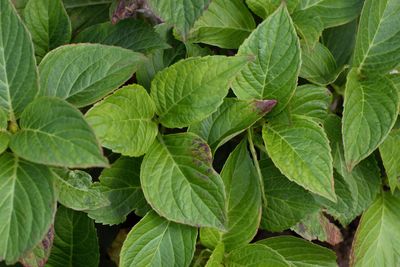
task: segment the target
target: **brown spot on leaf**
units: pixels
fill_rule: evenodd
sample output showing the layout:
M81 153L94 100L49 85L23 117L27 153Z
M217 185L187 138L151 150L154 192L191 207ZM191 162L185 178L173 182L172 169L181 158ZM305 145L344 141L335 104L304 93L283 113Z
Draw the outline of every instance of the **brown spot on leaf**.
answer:
M276 105L277 104L277 100L255 100L254 103L256 110L258 114L263 115L271 111Z

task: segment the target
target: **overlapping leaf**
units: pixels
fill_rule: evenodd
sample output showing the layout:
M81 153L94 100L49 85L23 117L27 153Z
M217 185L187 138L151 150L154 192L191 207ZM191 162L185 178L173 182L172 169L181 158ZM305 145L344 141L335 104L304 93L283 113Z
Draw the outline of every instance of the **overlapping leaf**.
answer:
M398 129L392 131L379 148L379 149L386 172L388 179L389 185L393 193L396 188L400 188L400 149L399 151L400 143L400 130Z

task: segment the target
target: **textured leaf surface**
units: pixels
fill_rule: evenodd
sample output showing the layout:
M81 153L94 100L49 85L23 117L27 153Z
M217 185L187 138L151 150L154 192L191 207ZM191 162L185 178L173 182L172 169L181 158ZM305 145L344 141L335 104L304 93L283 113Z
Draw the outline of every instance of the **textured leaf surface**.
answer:
M186 127L205 118L217 110L218 106L222 104L223 98L227 95L229 87L229 82L233 79L235 75L248 61L247 57L208 56L200 58L191 58L181 61L158 73L155 77L151 85L151 96L155 102L160 122L167 127L172 128Z
M206 143L196 135L191 133L182 133L164 136L161 140L155 141L149 151L145 156L142 164L140 177L143 190L145 197L152 207L160 215L170 220L195 226L211 227L225 230L226 212L224 185L222 180L212 167L212 158L210 149Z
M34 53L34 49L29 34L17 14L14 8L9 0L4 0L0 2L0 89L0 107L6 111L10 119L16 119L24 109L35 97L38 91L38 78Z
M97 103L87 112L85 116L103 146L110 149L114 152L127 156L136 157L143 155L149 148L154 141L158 132L158 128L156 123L152 121L155 114L155 106L153 101L144 88L138 85L129 85L120 89L100 102Z
M116 89L131 77L136 70L138 66L144 58L141 54L122 48L97 44L78 44L62 46L52 51L44 58L39 67L41 84L40 95L45 96L55 96L64 99L78 107L86 106L95 102Z
M387 77L375 75L359 81L354 69L349 74L346 86L343 119L343 138L346 163L349 171L362 160L372 153L384 140L387 137L397 118L399 107L399 93L392 83Z
M54 226L52 225L47 233L41 242L38 243L32 250L27 253L19 260L22 264L23 266L28 267L43 267L47 261L50 255L52 246L53 245L54 235Z
M100 182L99 187L105 196L106 195L110 203L108 206L90 211L88 215L99 223L112 225L121 223L125 221L128 214L134 210L143 209L147 210L149 208L143 195L140 184L140 168L142 160L138 158L121 157L111 165L110 169L104 169L99 178Z
M0 219L2 223L0 225L0 260L4 260L8 263L14 263L21 257L24 252L33 248L41 241L48 230L52 221L56 205L56 200L52 180L52 175L47 167L24 161L9 153L5 153L0 156L0 194L2 197L0 204Z
M198 135L207 141L213 151L235 136L241 133L261 118L275 106L276 101L272 100L240 100L233 98L226 98L223 103L218 109L218 110L205 119L200 122L190 125L189 131Z
M29 105L21 116L20 123L21 130L17 134L13 135L10 143L10 147L14 153L21 157L34 162L48 165L69 167L73 168L97 166L102 167L108 166L107 159L103 157L100 147L92 130L84 119L83 115L75 108L63 100L50 97L40 97Z
M396 26L400 24L400 2L397 0L384 0L380 1L366 0L363 8L357 35L356 45L354 53L353 66L358 68L358 72L379 72L383 73L391 70L397 65L400 60L400 28Z
M221 173L221 177L224 182L227 200L227 231L222 233L210 228L201 228L201 238L205 237L207 239L206 235L220 235L220 240L225 246L227 252L240 246L245 245L251 241L257 232L260 221L261 213L261 193L257 173L247 149L247 141L242 141L230 155L225 164ZM213 247L218 246L215 244L205 244Z
M99 263L99 249L96 231L93 221L84 213L71 210L59 205L55 220L55 237L50 257L45 267L63 267L67 266L82 267L97 267Z
M307 215L318 210L319 206L315 201L312 195L306 190L295 183L288 180L274 165L270 159L264 159L259 162L264 181L265 193L267 201L263 208L261 224L261 228L274 232L279 232L287 229L294 225Z
M31 34L35 49L35 53L39 62L50 50L64 44L69 43L71 36L71 24L69 18L61 0L30 0L27 4L24 10L24 19L27 27Z
M94 25L80 32L74 39L74 43L101 43L101 44L118 46L138 52L144 53L148 53L158 49L165 49L170 47L154 30L150 25L141 20L125 19L114 25L109 22Z
M379 149L386 172L391 190L393 193L396 188L400 188L400 149L399 151L400 145L400 130L398 129L392 131L379 148Z
M324 24L321 18L313 13L310 13L306 11L298 11L292 15L293 21L295 25L297 32L307 45L313 48L318 41L324 29Z
M230 49L238 48L247 36L253 31L256 26L252 15L244 4L242 0L234 0L230 1L220 0L212 0L208 8L194 25L190 35L190 41L200 42L224 48L232 48Z
M334 201L337 199L334 190L332 158L327 137L322 128L315 122L305 117L297 116L292 116L290 124L275 121L264 125L263 131L263 137L266 147L268 153L274 163L286 177L304 187L312 192Z
M399 212L400 206L400 198L398 194L392 195L388 192L383 192L363 215L357 230L353 244L352 251L350 256L351 260L350 266L398 266L400 263L400 216Z
M300 68L300 47L298 38L288 12L285 7L281 7L276 11L262 23L256 29L244 42L239 48L238 55L245 55L252 54L256 55L256 60L244 67L236 77L232 85L234 92L239 99L247 100L256 99L276 99L278 103L272 114L277 114L286 106L294 92L297 82L297 78Z
M246 3L252 11L260 17L265 19L268 15L272 14L282 3L281 0L246 0ZM292 12L297 5L299 1L300 0L293 0L285 2L289 11Z
M82 171L76 170L75 171L64 169L53 169L53 172L55 179L54 181L57 189L58 197L58 201L63 205L74 210L90 210L106 206L109 204L107 197L105 197L99 189L94 187L92 181L92 177L87 173Z
M185 41L187 36L187 35L196 20L202 15L204 10L207 8L211 1L212 0L149 0L148 3L150 7L155 13L167 22L175 26L175 27L182 36Z
M180 266L184 267L189 266L194 254L197 235L197 229L192 227L172 222L160 217L153 211L145 216L140 222L136 224L127 237L122 248L120 263L120 267L142 267L147 266L151 267L160 266Z

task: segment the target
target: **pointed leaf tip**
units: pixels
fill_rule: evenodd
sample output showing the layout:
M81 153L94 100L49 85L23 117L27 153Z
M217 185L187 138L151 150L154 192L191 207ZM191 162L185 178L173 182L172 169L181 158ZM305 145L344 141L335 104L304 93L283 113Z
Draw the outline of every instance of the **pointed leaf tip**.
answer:
M276 105L278 101L276 100L256 100L254 103L258 114L265 114L270 112Z

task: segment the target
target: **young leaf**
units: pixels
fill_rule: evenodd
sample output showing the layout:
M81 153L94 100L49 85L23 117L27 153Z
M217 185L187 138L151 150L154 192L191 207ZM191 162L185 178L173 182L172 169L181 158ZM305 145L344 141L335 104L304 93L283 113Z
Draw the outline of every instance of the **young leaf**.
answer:
M379 149L386 172L388 179L389 185L393 194L396 188L400 188L400 149L399 151L400 143L400 130L398 129L392 131L382 144L380 145Z
M290 181L284 176L280 172L274 165L270 159L264 159L259 162L264 181L265 193L267 201L263 208L261 224L261 228L265 229L272 232L279 232L287 229L294 225L307 215L318 210L319 206L315 201L312 195L302 187Z
M50 256L51 250L53 244L54 236L54 226L52 225L42 241L41 241L30 251L24 254L23 259L22 257L19 261L21 262L23 266L30 267L43 267L48 260L49 256Z
M264 19L268 17L271 14L277 9L278 9L282 2L281 0L246 0L246 3L253 12L260 17ZM287 7L290 13L294 10L297 5L299 1L300 0L291 0L286 2Z
M273 162L288 179L297 183L310 191L336 202L336 196L334 190L333 171L331 151L327 137L322 128L317 123L306 117L298 116L293 116L289 124L277 121L270 122L264 125L263 130L263 137L267 151Z
M400 205L400 199L399 194L392 195L388 192L383 192L363 215L359 225L353 242L352 251L350 255L350 266L398 266L400 263L400 217L399 213Z
M228 48L237 49L247 36L253 31L256 26L253 17L243 2L243 0L233 0L229 1L221 0L212 0L208 8L194 25L190 35L190 42L200 42L224 48Z
M117 47L94 44L77 44L75 45L68 45L60 47L48 53L39 66L41 86L39 95L44 96L55 96L64 99L78 107L83 107L91 104L97 101L116 89L130 78L137 69L138 66L144 59L143 55L129 50Z
M210 257L205 265L205 267L223 267L224 265L222 263L224 259L225 255L225 248L223 243L219 243L215 248L212 253Z
M59 46L69 43L71 36L71 24L69 18L61 0L30 0L27 4L24 13L25 23L31 34L35 49L35 52L38 62L51 50Z
M97 267L99 263L99 246L93 221L87 217L85 213L74 211L61 206L59 206L57 210L54 227L55 231L55 236L53 245L49 259L45 267L63 267L67 266L82 267Z
M175 223L160 217L152 210L138 223L133 227L124 243L121 252L120 267L138 267L147 266L151 267L172 266L180 266L185 267L189 266L194 254L197 236L197 229L192 227Z
M210 4L211 0L148 0L147 2L154 13L163 19L170 24L174 25L183 39L185 41L190 30L197 19L202 15L204 10L207 9L208 5Z
M88 173L81 171L77 170L73 171L66 169L53 169L53 172L55 179L54 181L57 189L58 197L58 201L63 205L74 210L82 211L86 210L90 210L102 207L109 205L108 199L98 188L94 187L92 181L92 177Z
M2 197L0 204L0 239L0 261L5 260L7 264L15 263L25 252L34 248L36 244L42 240L50 227L56 207L56 200L52 180L52 174L46 166L38 165L20 159L12 154L5 153L0 156L0 194Z
M42 97L37 99L26 108L21 116L20 123L21 130L11 137L10 148L14 153L22 158L41 164L74 168L82 168L95 166L102 167L108 166L107 160L102 154L100 147L92 130L84 119L83 115L75 108L63 100L51 97Z
M125 19L114 25L109 22L94 25L80 32L74 39L74 43L101 43L101 44L118 46L138 52L145 53L149 53L157 49L165 49L170 47L154 30L150 25L141 20L131 19Z
M210 228L202 228L200 234L201 238L207 239L208 235L219 236L220 241L224 244L227 252L250 242L256 234L260 222L261 212L261 193L257 173L247 149L247 141L242 141L230 155L225 164L221 173L221 177L224 183L227 200L227 231L222 233ZM202 242L206 245L213 248L219 243L206 244Z
M96 220L96 222L110 225L122 223L126 220L126 216L131 212L135 210L148 210L149 208L141 190L140 181L140 168L142 160L138 158L121 157L113 163L109 169L104 169L99 178L100 182L98 187L104 195L106 195L110 203L109 205L101 208L89 211L88 216Z
M350 170L362 160L372 153L385 139L396 121L399 109L399 93L390 80L384 76L376 75L360 80L354 69L349 74L345 94L344 101L343 124L342 128L343 134L344 149L347 168Z
M34 49L28 32L18 16L14 8L9 0L2 0L0 3L0 81L0 107L7 113L10 120L15 120L29 103L34 99L38 91L38 77L34 55Z
M223 103L218 109L218 110L205 119L197 123L190 125L189 131L194 133L205 139L214 153L217 148L225 143L248 128L270 111L275 105L277 101L271 100L239 100L235 98L226 98Z
M288 103L294 92L297 82L297 78L300 68L300 47L298 38L288 12L286 8L282 6L263 22L257 28L244 42L239 48L238 55L245 55L252 54L256 55L256 61L250 63L242 69L235 79L232 85L235 95L240 99L246 100L259 99L275 99L279 102L271 114L276 114L283 110Z
M100 102L96 103L85 115L88 122L93 128L96 135L103 146L110 149L114 152L127 156L136 157L143 155L149 148L154 141L158 132L158 128L156 123L151 120L155 114L155 106L153 101L144 88L138 85L129 85L120 89Z
M227 95L230 81L241 68L248 63L248 57L207 56L200 58L191 58L181 61L158 73L155 77L151 85L151 96L155 102L160 122L165 126L171 128L177 128L186 127L195 122L200 121L216 111L218 107L222 104L223 98Z
M210 227L225 230L226 213L224 184L220 177L215 171L212 166L212 158L210 149L206 143L196 135L191 133L179 133L165 136L154 142L149 151L145 156L141 168L140 178L145 197L152 207L159 214L169 220L194 226Z
M370 0L366 0L362 12L358 31L356 44L354 53L353 66L357 68L358 73L378 72L383 73L392 70L400 62L400 27L396 27L400 24L400 2L397 0L384 0L380 1Z

